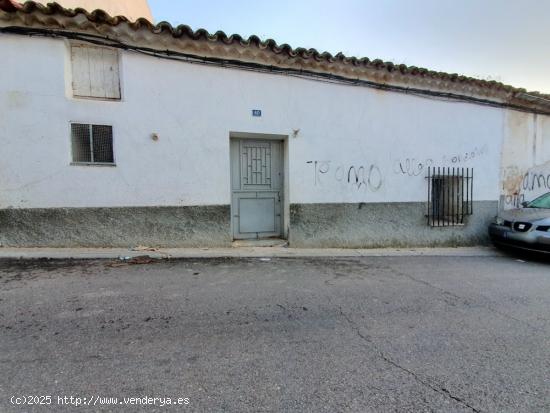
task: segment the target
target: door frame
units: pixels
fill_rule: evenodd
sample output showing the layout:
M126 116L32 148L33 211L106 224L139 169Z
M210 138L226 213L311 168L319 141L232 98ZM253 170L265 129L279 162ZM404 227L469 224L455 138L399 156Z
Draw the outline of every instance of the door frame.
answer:
M283 197L282 214L282 239L288 239L290 220L289 184L289 167L288 144L289 142L288 135L245 132L229 132L228 152L229 160L229 170L230 210L230 223L231 239L235 240L234 236L233 203L232 201L233 195L231 183L232 182L231 173L231 141L235 139L263 140L278 141L282 143L283 160L282 171L283 177L282 181L283 185L282 192Z

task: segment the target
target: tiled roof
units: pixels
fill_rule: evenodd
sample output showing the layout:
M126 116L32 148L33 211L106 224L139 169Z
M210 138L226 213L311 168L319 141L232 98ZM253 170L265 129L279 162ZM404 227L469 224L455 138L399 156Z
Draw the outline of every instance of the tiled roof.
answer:
M14 11L21 7L21 4L13 0L0 0L0 9L7 11Z
M324 72L370 77L383 82L396 82L400 84L422 84L444 90L467 90L469 94L478 94L487 96L498 97L504 100L518 100L525 104L536 105L544 104L544 100L550 99L550 95L533 92L528 92L530 97L522 97L527 91L521 88L516 88L499 82L482 80L457 74L450 74L402 64L398 65L380 60L371 60L367 58L348 57L341 53L334 55L327 52L321 53L314 49L293 48L287 44L278 45L273 39L263 40L254 35L246 39L236 34L229 36L221 31L212 34L203 29L194 31L188 25L173 26L166 22L162 22L155 25L143 17L133 22L122 16L111 16L101 9L89 12L81 8L67 9L56 3L50 3L46 6L31 1L21 4L13 0L0 0L0 8L8 15L16 15L20 18L10 17L0 18L0 25L7 25L1 21L15 21L21 25L74 29L81 31L105 32L102 27L117 29L124 25L125 32L140 32L145 31L163 38L163 44L186 47L193 42L208 43L213 54L218 53L224 47L238 59L252 60L261 58L275 66L317 69ZM248 53L246 49L253 49L260 52ZM153 38L140 36L141 41ZM167 42L165 36L169 36L172 40Z

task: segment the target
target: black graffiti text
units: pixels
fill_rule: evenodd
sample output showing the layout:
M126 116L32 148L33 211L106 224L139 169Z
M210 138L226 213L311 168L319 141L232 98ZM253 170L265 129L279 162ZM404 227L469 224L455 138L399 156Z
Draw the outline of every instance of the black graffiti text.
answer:
M355 165L349 165L335 164L331 161L308 161L307 164L313 165L313 171L314 177L313 181L315 186L320 186L326 181L332 180L346 184L358 190L363 189L373 191L377 191L383 186L383 176L379 167L375 164Z
M527 172L524 176L522 183L522 189L525 191L532 191L540 189L545 189L550 190L550 173L547 174L545 173Z

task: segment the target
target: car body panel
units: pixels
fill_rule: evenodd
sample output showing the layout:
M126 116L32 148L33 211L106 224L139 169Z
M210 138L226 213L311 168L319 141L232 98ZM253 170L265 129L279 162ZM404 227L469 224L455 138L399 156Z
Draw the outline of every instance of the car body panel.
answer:
M499 245L504 245L518 248L541 251L550 253L550 208L530 208L528 207L511 210L501 212L489 227L489 235L493 243ZM550 193L543 195L543 197L550 196Z

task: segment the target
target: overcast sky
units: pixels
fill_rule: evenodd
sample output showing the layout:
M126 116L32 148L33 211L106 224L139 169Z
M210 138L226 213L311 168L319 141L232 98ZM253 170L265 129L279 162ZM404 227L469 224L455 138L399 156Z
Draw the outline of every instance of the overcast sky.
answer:
M287 43L294 47L313 48L335 54L341 50L345 55L374 58L499 81L528 89L550 93L550 0L280 0L276 1L228 0L148 0L156 22L166 20L173 24L187 24L194 29L204 28L211 32L221 30L228 34L237 33L245 37L255 34L264 39L273 37L279 44Z

